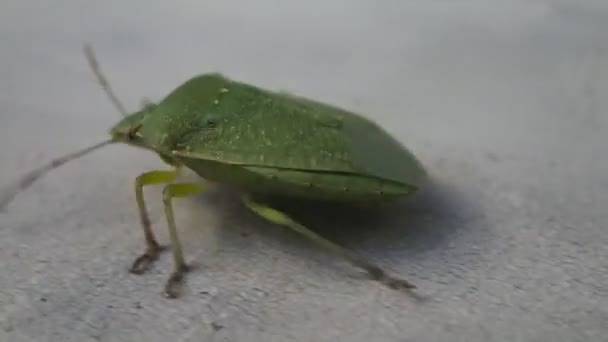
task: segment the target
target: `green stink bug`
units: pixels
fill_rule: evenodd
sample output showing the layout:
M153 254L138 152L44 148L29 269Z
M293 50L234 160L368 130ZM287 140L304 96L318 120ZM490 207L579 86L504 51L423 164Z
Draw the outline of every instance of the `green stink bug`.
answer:
M174 183L181 168L189 168L204 179L233 186L244 192L243 203L250 210L269 221L289 228L343 257L369 273L372 278L392 288L415 288L409 282L390 275L381 268L360 256L318 235L282 212L254 200L255 195L264 194L347 203L382 201L413 194L423 183L427 175L416 157L377 125L357 114L334 106L287 94L274 92L230 79L215 73L197 76L183 83L157 104L150 104L135 113L127 114L101 73L91 48L86 46L85 52L97 79L115 106L125 117L110 129L110 140L57 159L26 175L0 198L0 209L6 206L15 195L26 188L48 171L110 143L123 143L153 151L175 169L167 171L151 171L142 174L135 179L135 194L146 245L145 252L133 262L130 272L141 275L158 257L161 249L152 231L143 196L143 187L153 184L165 184L163 198L174 264L174 269L165 286L165 293L169 298L178 296L178 287L187 269L177 232L171 199L197 194L204 190L204 186L196 183Z

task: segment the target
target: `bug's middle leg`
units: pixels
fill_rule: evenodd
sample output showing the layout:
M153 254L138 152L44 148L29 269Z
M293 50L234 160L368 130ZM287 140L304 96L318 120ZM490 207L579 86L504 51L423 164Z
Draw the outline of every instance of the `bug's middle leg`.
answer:
M139 274L144 273L154 261L158 258L161 248L151 228L151 224L146 207L143 194L143 187L149 185L164 184L169 183L175 180L179 173L179 169L168 171L163 171L157 170L144 173L137 177L135 181L135 192L139 213L141 223L143 230L146 246L145 252L134 261L130 269L130 273Z
M277 210L254 201L250 196L246 195L243 199L244 204L255 213L269 221L289 228L333 252L344 257L353 264L363 269L369 274L371 278L384 284L393 289L412 289L416 286L403 279L398 278L388 274L385 270L357 254L330 241L317 234L301 224L295 221L287 215Z
M174 261L174 269L166 284L164 294L170 298L176 298L178 295L178 287L181 283L185 274L188 270L188 267L184 260L182 248L178 236L174 216L172 202L172 198L191 196L201 192L205 189L201 184L191 183L182 183L178 184L170 184L166 186L163 192L163 200L168 226L172 252Z

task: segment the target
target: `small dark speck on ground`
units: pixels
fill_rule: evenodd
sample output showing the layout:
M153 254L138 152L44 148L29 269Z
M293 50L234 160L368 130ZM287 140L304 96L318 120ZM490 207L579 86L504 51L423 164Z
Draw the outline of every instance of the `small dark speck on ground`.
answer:
M224 326L216 322L212 322L211 325L214 330L214 331L218 331L224 328Z

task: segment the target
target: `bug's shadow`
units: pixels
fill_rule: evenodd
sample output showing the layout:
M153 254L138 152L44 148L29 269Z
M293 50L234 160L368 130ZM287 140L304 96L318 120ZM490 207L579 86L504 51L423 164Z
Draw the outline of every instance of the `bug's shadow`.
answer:
M285 211L304 224L329 239L347 247L364 250L368 253L381 258L393 254L414 256L416 254L423 254L442 247L449 242L451 236L464 226L466 222L474 214L475 208L463 200L456 191L441 183L435 182L430 184L415 196L379 206L351 206L332 204L321 204L309 202L277 202L274 207Z
M452 187L434 180L413 197L377 206L352 206L321 202L315 202L289 199L263 198L264 203L288 214L293 218L326 238L343 246L380 259L403 259L409 262L424 259L427 255L444 248L450 241L452 237L464 228L474 226L468 223L473 219L484 215L479 215L477 206L466 201L461 194ZM273 225L252 213L241 204L238 193L223 190L211 193L204 201L211 204L219 211L220 219L218 233L227 237L235 232L228 232L236 227L249 226L254 222L254 234L269 235L268 225Z

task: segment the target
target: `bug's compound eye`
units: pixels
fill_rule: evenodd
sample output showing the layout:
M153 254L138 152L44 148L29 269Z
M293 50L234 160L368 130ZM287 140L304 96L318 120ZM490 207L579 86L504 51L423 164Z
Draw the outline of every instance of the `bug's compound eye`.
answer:
M141 127L143 125L139 124L138 125L130 127L128 133L128 138L131 140L133 140L137 138L138 136L138 131Z

